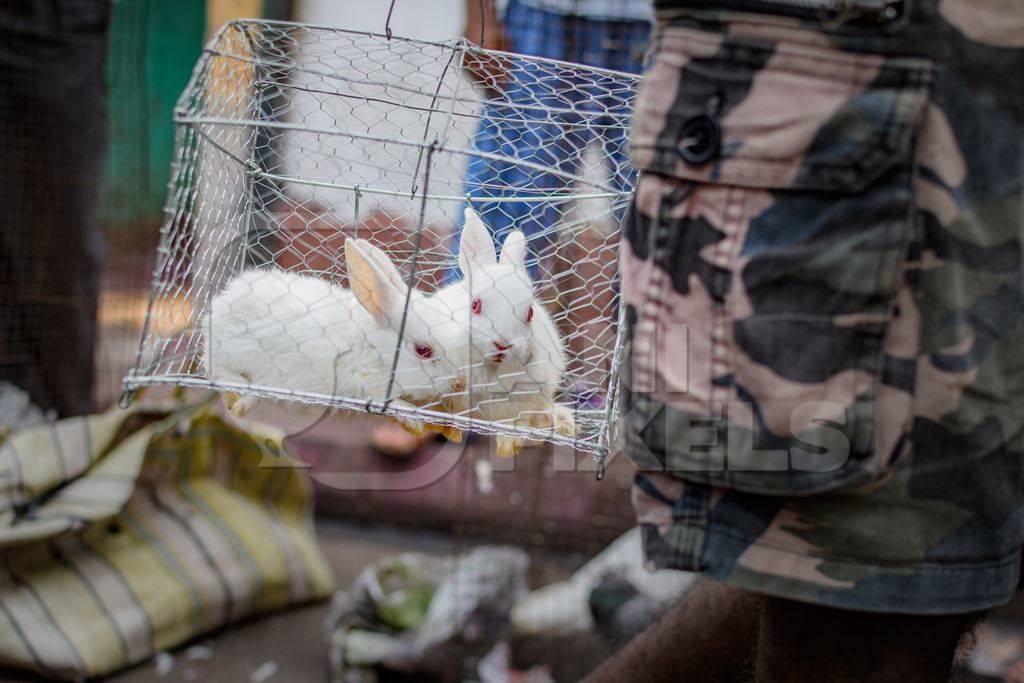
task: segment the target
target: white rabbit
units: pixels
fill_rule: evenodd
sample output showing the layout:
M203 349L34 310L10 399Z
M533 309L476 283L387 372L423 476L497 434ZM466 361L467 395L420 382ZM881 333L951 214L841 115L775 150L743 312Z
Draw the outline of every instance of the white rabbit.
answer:
M381 400L385 399L408 290L400 274L385 254L364 240L348 239L344 245L351 291L318 278L274 269L253 269L240 273L212 301L206 323L205 369L210 380L235 382L305 392ZM416 405L441 409L448 397L463 390L464 383L450 357L454 352L464 358L465 335L445 308L413 288L395 375L392 405L408 407ZM224 400L235 415L242 416L255 406L256 397L227 394ZM425 427L416 420L401 417L398 421L411 431L421 433Z
M468 394L472 411L483 419L518 423L571 436L576 432L571 409L554 401L566 367L565 345L546 309L537 301L525 262L527 247L525 235L516 229L506 237L498 260L489 231L474 210L467 207L460 243L459 260L464 279L441 289L433 298L448 305L457 320L469 328L471 361L467 368ZM502 435L497 438L498 455L506 457L516 454L524 444L524 439Z

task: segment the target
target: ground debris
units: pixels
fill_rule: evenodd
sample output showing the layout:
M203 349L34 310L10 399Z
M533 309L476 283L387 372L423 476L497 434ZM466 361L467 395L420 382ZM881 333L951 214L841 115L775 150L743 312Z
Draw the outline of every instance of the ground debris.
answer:
M164 677L170 672L174 665L174 657L169 653L165 651L160 651L155 654L154 659L154 668L158 677Z
M274 661L270 660L263 663L254 670L250 676L250 681L253 683L263 683L275 675L279 669L278 664Z

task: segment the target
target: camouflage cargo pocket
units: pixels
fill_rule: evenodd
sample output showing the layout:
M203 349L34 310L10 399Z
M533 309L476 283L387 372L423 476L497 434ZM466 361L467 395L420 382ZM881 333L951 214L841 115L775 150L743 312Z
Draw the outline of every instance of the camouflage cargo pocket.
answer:
M869 480L885 469L897 452L910 420L917 336L916 321L900 314L899 298L909 291L901 276L915 228L912 188L914 134L927 96L930 69L927 61L839 51L820 40L801 43L769 41L674 27L662 27L634 116L632 156L642 171L625 234L621 257L629 355L623 369L625 450L643 467L666 469L692 481L769 494L815 493Z

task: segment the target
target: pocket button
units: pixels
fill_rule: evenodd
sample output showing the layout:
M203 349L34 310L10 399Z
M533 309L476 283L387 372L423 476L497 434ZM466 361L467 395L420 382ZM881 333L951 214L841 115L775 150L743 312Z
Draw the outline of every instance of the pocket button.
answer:
M680 136L679 153L682 159L687 163L693 165L700 165L706 163L717 156L719 152L721 133L719 125L713 118L705 114L699 114L688 119L683 125Z

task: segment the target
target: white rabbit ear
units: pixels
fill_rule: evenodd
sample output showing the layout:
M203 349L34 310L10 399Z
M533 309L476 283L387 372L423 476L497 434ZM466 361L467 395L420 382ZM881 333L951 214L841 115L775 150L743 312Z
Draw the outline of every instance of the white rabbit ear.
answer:
M523 232L519 230L515 230L508 235L503 244L501 252L500 261L502 264L511 265L525 271L525 261L527 250L527 244L525 236Z
M357 242L361 249L377 267L380 272L387 277L388 281L396 288L400 290L405 289L406 285L405 281L400 272L385 252L381 249L366 240L358 239Z
M345 243L345 255L351 289L362 307L374 317L378 324L385 326L391 323L392 313L400 308L404 292L393 283L387 272L378 265L364 241L349 239Z
M493 265L497 262L497 258L492 238L487 228L478 215L471 207L467 206L464 213L465 219L464 226L460 236L459 264L464 276L468 276L470 270L474 267L484 267Z

